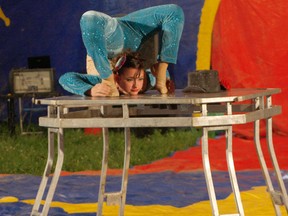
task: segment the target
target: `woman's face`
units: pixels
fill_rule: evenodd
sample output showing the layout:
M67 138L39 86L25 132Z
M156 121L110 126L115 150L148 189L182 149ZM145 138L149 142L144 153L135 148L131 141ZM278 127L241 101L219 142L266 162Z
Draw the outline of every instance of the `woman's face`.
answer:
M135 95L137 95L142 88L143 87L144 77L144 70L140 70L135 68L125 68L125 69L121 74L116 77L116 81L122 90L124 94Z

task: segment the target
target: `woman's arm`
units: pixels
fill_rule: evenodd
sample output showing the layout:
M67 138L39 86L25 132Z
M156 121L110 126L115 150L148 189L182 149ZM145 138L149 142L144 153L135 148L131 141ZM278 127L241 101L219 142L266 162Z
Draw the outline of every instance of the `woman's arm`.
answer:
M93 88L96 84L100 84L101 82L101 78L98 76L86 74L82 74L74 72L69 72L67 73L66 73L59 78L59 84L67 91L71 93L84 96L90 94L86 94L86 92L90 92L88 91Z

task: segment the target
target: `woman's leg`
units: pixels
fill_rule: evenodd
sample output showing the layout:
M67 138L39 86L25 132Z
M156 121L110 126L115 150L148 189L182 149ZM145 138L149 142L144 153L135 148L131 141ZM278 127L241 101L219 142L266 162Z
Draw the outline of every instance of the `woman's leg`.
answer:
M133 48L139 48L141 42L151 35L153 32L160 31L160 42L159 61L171 63L176 63L177 59L179 44L181 37L183 29L184 23L184 15L183 11L179 6L172 4L163 5L151 7L133 12L123 17L118 18L121 22L126 39L125 43L125 47L130 48L134 50Z
M150 70L155 70L156 82L156 88L159 92L163 94L167 93L166 82L166 74L168 63L176 63L178 54L179 44L183 29L184 23L184 14L182 9L178 6L173 4L164 5L147 8L142 10L136 11L130 14L119 19L121 22L126 39L125 43L128 47L135 48L139 48L141 42L151 35L153 32L160 31L160 44L158 56L158 63Z
M115 49L122 48L120 43L120 45L114 43L115 40L111 40L111 38L119 28L118 25L117 20L105 14L99 12L93 11L88 11L82 15L80 22L81 29L83 42L85 46L87 51L87 55L92 58L95 66L101 77L106 84L110 86L112 91L111 96L115 96L119 95L114 79L114 76L110 67L110 63L108 59L109 53L114 47Z
M105 37L106 27L109 23L111 18L107 15L99 12L93 11L88 11L83 14L81 18L80 23L81 30L83 42L86 48L88 56L92 58L96 68L102 78L106 78L110 76L112 72L110 66L108 59L108 55L106 45L106 39Z
M156 83L155 87L161 94L165 94L168 93L168 90L166 86L166 79L167 79L166 75L168 67L168 63L164 62L159 62L154 65L153 66L151 70L152 70L154 75L155 75L156 79Z

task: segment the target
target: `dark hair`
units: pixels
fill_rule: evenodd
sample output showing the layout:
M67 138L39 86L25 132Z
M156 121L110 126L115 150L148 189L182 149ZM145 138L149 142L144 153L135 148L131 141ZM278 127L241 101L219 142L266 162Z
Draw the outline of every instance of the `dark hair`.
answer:
M140 70L144 69L144 59L141 58L139 52L133 52L129 50L126 51L118 55L116 58L112 59L112 61L113 73L120 74L122 73L125 68L135 68ZM120 66L119 64L120 62Z

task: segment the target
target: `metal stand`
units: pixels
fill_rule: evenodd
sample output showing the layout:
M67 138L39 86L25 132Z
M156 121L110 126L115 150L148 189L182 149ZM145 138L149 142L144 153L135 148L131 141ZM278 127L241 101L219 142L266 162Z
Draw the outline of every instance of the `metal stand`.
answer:
M31 216L47 216L58 181L63 163L64 155L63 128L89 128L94 127L103 128L103 153L101 174L99 190L97 216L102 216L103 203L106 199L107 205L120 205L119 216L123 216L126 199L131 142L130 137L130 127L195 127L202 128L203 133L202 140L202 152L204 171L212 211L214 216L220 216L215 192L209 158L208 143L208 131L224 130L226 138L226 158L231 185L237 208L237 213L226 214L225 216L244 216L244 212L234 164L232 142L232 125L255 122L255 145L272 202L277 216L281 215L279 206L284 205L288 213L288 201L286 189L281 175L273 145L272 136L272 116L281 114L281 107L272 105L271 94L280 93L279 89L237 89L215 94L185 94L179 91L174 95L165 96L149 94L135 98L125 96L117 98L96 98L72 96L37 100L38 104L48 104L48 116L39 118L40 126L48 127L48 154L47 163L32 211ZM108 163L109 145L108 128L124 128L125 138L125 149L121 191L108 193L105 192ZM280 191L275 191L272 184L260 144L259 127L259 119L266 119L267 140L270 154ZM54 175L41 213L39 208L53 163L54 153L54 135L58 135L58 156ZM154 104L173 105L174 109L159 109L153 108ZM68 111L72 108L88 108L88 110L73 112ZM101 107L101 112L96 112L95 107ZM246 104L236 104L242 101L250 101ZM110 105L116 105L109 113ZM217 115L210 116L209 112Z
M131 147L130 136L130 128L125 128L125 144L124 163L122 176L122 180L121 191L108 193L105 192L106 182L108 163L108 153L109 149L108 136L108 130L107 128L103 128L104 145L103 152L102 166L101 173L99 192L98 199L98 203L97 216L102 216L103 206L104 199L106 198L107 205L119 205L120 207L119 212L119 216L123 216L124 215L124 211L126 199L127 189L128 179L128 175L130 159L130 151Z
M44 216L48 215L48 212L55 192L56 188L61 172L64 159L64 149L63 134L63 130L62 128L56 129L49 128L48 131L48 154L47 161L44 173L42 177L42 178L34 204L32 209L31 216ZM44 192L46 188L53 164L54 156L54 137L56 134L58 138L57 140L58 146L57 151L58 155L55 169L49 189L45 201L42 211L39 211L40 203L44 196Z
M15 109L14 104L15 106L14 98L13 96L9 97L8 95L7 97L7 104L8 120L8 127L10 134L11 135L15 135Z
M29 131L30 125L31 127L32 117L33 113L34 113L42 111L46 111L48 109L45 107L34 107L34 103L36 95L34 94L29 94L27 95L19 95L18 99L19 111L19 119L20 129L21 135L37 134L41 134L43 132L41 131ZM27 99L28 97L31 101L31 103L30 107L26 107L23 105L25 101L25 97ZM24 121L29 112L29 117L28 124L25 130L24 125Z
M208 146L208 131L214 131L225 130L226 142L226 157L228 168L230 180L235 199L238 212L239 213L233 214L225 214L225 216L244 216L244 211L241 199L239 187L238 186L234 163L232 152L232 126L229 126L225 127L204 127L203 129L202 144L202 155L204 171L206 182L208 192L210 200L210 203L212 207L212 212L214 216L218 216L220 215L217 202L216 195L213 182L212 174L210 166Z
M117 192L107 193L105 193L106 180L108 164L109 143L108 134L108 128L103 128L103 152L102 165L100 183L98 199L98 203L97 216L102 216L103 206L104 199L106 198L107 205L119 205L120 207L119 212L119 216L123 216L124 215L124 211L126 199L128 179L128 175L130 160L131 143L130 134L130 128L126 127L124 128L125 140L124 165L123 166L122 180L121 191ZM123 110L123 118L129 118L129 110L127 104L122 106Z
M282 177L274 149L272 137L272 118L270 117L266 119L266 134L270 157L272 162L280 190L281 191L275 191L273 185L266 163L263 153L260 141L260 120L256 120L254 124L254 137L255 145L260 163L262 168L262 170L271 199L274 207L275 213L277 216L281 216L281 214L279 206L284 205L288 214L288 200L287 193ZM263 110L265 109L265 97L257 97L255 100L255 105L256 109ZM266 102L267 109L270 109L272 106L272 100L271 96L268 96Z
M229 174L231 184L235 199L238 212L237 214L227 214L230 216L244 216L244 211L241 199L240 192L238 185L237 180L234 164L234 161L232 151L232 126L225 126L221 127L203 127L202 144L202 154L203 164L208 193L210 199L210 203L212 207L212 212L214 216L219 216L220 214L218 208L215 190L214 188L211 170L210 166L208 146L208 131L215 131L224 130L226 139L226 158ZM226 103L227 111L227 115L232 115L232 108L231 103ZM207 105L203 103L202 108L202 115L206 117L208 112L207 109Z
M2 100L2 99L6 101L7 109L7 118L8 116L7 123L10 136L16 135L15 134L15 97L16 99L15 95L13 95L9 93L9 94L4 95L0 95L0 99ZM1 106L0 109L2 108Z

